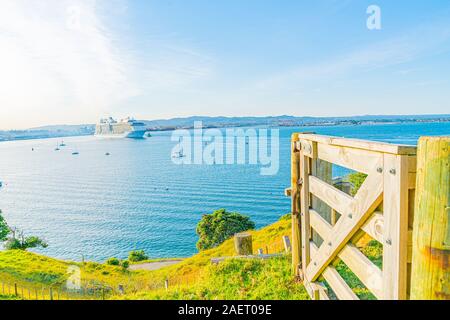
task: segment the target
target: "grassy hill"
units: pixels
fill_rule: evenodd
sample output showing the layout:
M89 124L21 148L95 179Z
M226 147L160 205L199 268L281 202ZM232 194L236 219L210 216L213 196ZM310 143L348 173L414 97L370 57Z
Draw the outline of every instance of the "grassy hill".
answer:
M216 265L211 264L211 258L234 256L233 240L229 239L216 248L201 252L174 265L153 271L130 271L119 267L91 262L83 263L63 261L24 251L0 251L0 282L15 283L26 288L58 288L63 286L69 276L68 267L75 266L80 269L85 296L79 298L100 298L95 293L95 289L107 287L111 289L107 298L118 299L298 299L308 299L308 295L302 285L294 281L291 271L291 263L289 254L266 260L244 260L228 259ZM291 222L288 216L260 230L252 231L254 250L261 248L270 253L282 252L282 236L291 234ZM367 290L342 262L336 268L345 277L358 296L367 299L373 298ZM370 243L361 250L371 259L380 265L381 250L379 246ZM117 291L120 284L124 289L124 293ZM0 299L6 299L12 296L3 294ZM165 289L166 280L168 280L169 288Z

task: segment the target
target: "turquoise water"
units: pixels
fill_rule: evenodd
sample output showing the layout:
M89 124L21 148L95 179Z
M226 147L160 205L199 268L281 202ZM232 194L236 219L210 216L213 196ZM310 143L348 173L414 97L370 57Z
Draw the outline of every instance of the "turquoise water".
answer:
M87 259L102 261L111 256L124 257L132 249L144 249L153 257L188 256L196 252L195 246L196 240L195 227L202 215L220 208L237 211L251 216L259 228L271 223L290 211L290 200L283 195L284 189L289 185L290 137L292 132L313 131L322 134L406 144L416 144L418 137L424 135L450 135L450 123L429 123L421 124L285 128L280 129L280 170L276 176L261 176L258 165L211 166L179 165L172 164L171 151L175 143L170 141L170 132L158 133L146 140L113 139L104 140L93 137L77 137L64 139L67 145L58 152L54 150L59 139L8 142L0 143L0 180L6 184L0 190L0 207L9 224L25 230L27 234L38 235L48 240L49 248L38 251L54 257L80 261L82 254ZM343 171L338 169L334 174L339 176ZM73 151L79 151L79 156L71 155Z

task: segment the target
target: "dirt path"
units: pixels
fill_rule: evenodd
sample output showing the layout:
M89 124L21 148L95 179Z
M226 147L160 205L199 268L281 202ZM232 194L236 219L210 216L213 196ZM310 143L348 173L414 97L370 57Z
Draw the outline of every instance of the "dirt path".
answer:
M132 270L147 270L151 271L160 269L169 266L176 264L182 261L183 260L167 260L169 261L164 261L147 263L130 265L129 269Z

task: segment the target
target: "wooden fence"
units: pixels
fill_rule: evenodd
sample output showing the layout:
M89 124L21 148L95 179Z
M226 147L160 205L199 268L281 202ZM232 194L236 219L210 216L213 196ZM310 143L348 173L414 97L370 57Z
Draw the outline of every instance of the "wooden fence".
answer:
M307 133L293 135L291 168L292 178L289 192L292 200L292 261L295 274L304 284L312 299L329 299L329 288L338 299L347 299L358 300L357 296L335 267L338 262L342 261L377 299L406 299L410 298L412 253L417 159L417 151L416 147L330 137ZM357 193L353 196L332 185L332 165L338 165L367 175ZM355 244L366 235L382 244L383 248L382 267L377 266L363 254ZM449 139L445 138L443 168L447 170L441 182L435 183L447 183L442 187L448 191L448 155ZM448 250L441 258L444 270L443 281L448 281ZM448 285L441 291L449 293Z
M57 285L39 286L31 284L14 282L4 280L0 280L0 296L24 300L106 300L113 294L118 294L113 292L112 288L104 286L100 287L82 287L78 290L71 290L62 285Z

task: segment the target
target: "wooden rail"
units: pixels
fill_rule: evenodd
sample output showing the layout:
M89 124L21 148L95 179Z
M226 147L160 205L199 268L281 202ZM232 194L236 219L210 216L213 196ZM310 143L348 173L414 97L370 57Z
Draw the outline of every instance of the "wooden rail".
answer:
M378 299L405 299L409 297L410 284L412 228L413 224L416 175L416 147L322 136L309 133L305 134L297 133L292 136L291 187L289 191L292 201L292 260L295 275L302 280L312 299L328 299L327 288L330 288L338 299L359 299L335 268L337 262L342 261L361 281L368 290ZM355 196L351 196L332 185L331 168L332 164L341 166L368 175ZM355 244L366 234L383 245L383 254L382 269L376 265L359 250Z

